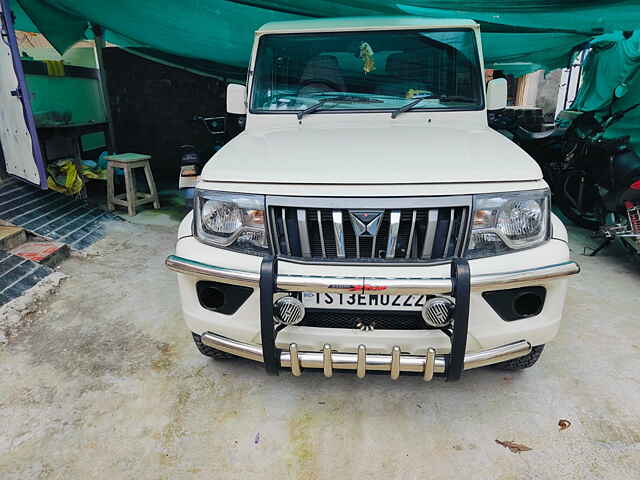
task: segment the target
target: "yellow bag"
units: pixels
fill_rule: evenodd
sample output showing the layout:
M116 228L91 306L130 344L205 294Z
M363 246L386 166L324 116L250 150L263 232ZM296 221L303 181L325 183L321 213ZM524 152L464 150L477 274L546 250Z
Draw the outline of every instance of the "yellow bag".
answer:
M49 174L47 181L49 189L68 195L78 194L82 189L84 185L75 165L69 159L57 161L55 165L48 168ZM56 182L54 168L57 168L61 174L65 175L65 180L63 186Z
M98 169L100 168L92 169L84 165L81 169L81 174L85 177L91 179L106 180L106 169Z

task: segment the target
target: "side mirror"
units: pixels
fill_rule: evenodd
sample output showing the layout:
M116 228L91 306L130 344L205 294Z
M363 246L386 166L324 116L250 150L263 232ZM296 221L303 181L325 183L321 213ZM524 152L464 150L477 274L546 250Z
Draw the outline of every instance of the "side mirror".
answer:
M236 84L228 84L227 89L226 108L228 113L242 115L246 114L247 109L245 101L246 97L246 88L244 85Z
M507 82L505 78L500 78L489 81L487 85L487 93L486 97L487 105L487 110L491 111L494 110L501 110L505 108L507 104Z

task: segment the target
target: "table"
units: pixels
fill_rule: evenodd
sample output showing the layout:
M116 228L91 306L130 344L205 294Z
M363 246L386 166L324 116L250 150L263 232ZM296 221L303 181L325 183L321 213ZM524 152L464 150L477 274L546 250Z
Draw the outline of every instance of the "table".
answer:
M93 133L103 132L107 141L107 145L109 144L108 133L108 122L87 122L85 123L55 124L41 124L37 126L39 140L44 162L48 163L48 158L46 145L49 140L57 137L61 137L70 141L73 149L72 155L74 164L75 164L79 174L81 175L80 171L83 153L84 153L81 141L81 136ZM82 198L86 197L86 191L84 187L80 194Z

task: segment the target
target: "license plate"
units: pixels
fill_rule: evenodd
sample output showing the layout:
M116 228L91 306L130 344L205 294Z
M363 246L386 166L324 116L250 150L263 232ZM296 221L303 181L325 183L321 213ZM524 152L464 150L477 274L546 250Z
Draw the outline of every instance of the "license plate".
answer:
M369 310L392 310L419 311L428 297L424 295L376 295L354 294L338 294L303 292L302 297L303 304L307 308L338 309Z

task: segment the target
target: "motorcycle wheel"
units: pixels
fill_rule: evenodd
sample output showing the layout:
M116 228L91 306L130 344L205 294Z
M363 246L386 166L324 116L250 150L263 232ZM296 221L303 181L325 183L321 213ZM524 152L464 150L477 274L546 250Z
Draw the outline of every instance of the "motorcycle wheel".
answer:
M598 230L602 222L602 213L604 209L601 198L598 192L598 188L584 171L575 169L571 169L564 172L558 180L556 192L556 202L559 208L566 217L578 226L594 231Z

